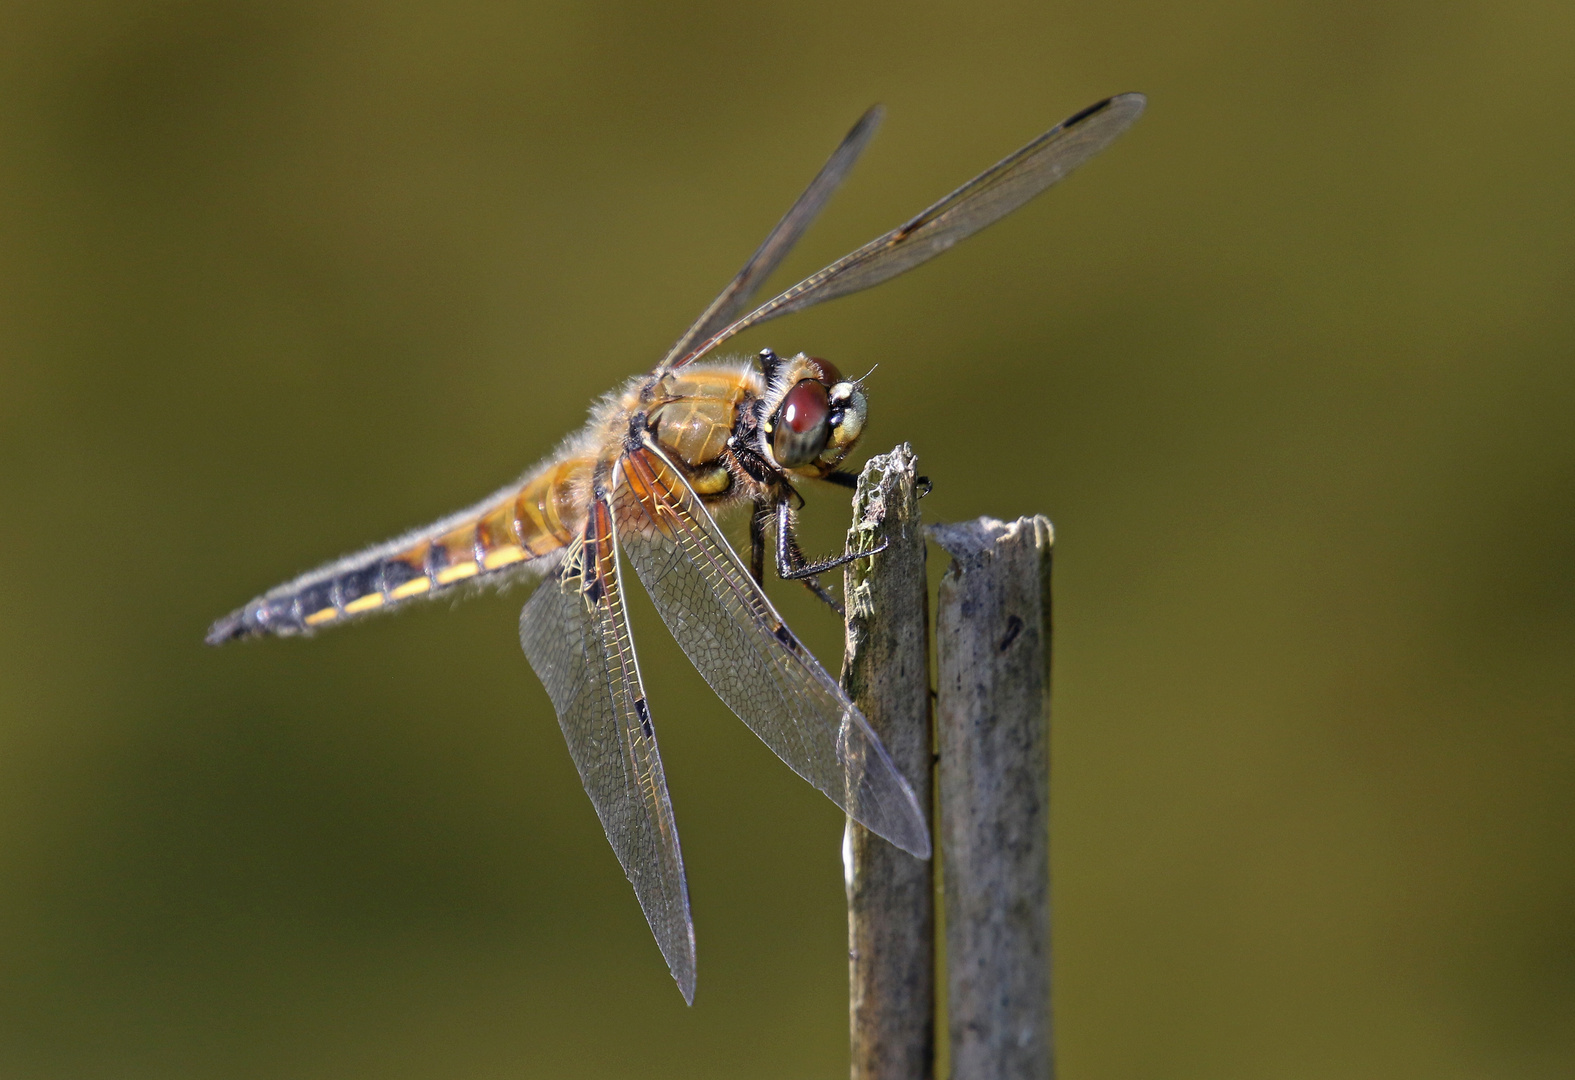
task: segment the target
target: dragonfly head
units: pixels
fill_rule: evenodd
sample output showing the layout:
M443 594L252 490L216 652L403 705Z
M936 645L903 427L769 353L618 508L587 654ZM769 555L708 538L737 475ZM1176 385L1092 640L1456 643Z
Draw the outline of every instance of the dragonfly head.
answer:
M772 460L782 469L808 477L820 477L832 472L858 441L867 418L867 402L860 380L846 380L830 361L800 355L782 363L775 373L767 401L769 409L763 431Z

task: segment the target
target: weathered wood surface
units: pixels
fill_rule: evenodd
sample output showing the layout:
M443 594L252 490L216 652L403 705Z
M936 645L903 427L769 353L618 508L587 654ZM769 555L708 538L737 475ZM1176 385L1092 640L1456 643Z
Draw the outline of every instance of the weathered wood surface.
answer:
M847 538L848 550L870 551L884 539L890 545L876 558L849 563L845 571L846 647L841 683L863 711L923 807L930 807L932 756L927 628L928 618L925 539L921 529L913 451L905 444L865 465L854 498L854 521ZM849 915L849 959L852 1077L856 1080L928 1080L933 1075L935 1032L934 892L931 862L909 855L850 820L843 843Z
M960 1080L1046 1080L1054 1074L1050 1009L1049 804L1050 579L1053 533L1049 520L1035 516L1008 524L991 519L933 528L929 535L954 558L940 586L937 604L937 675L936 728L939 747L939 849L943 859L948 1033L952 1076Z

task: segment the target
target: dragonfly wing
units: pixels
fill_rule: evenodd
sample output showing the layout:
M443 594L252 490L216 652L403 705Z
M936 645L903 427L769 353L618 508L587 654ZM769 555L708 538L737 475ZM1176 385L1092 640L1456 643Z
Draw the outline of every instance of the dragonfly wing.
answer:
M672 634L714 691L780 758L862 824L912 854L928 858L931 848L925 812L861 713L832 678L790 632L677 469L653 444L625 454L614 498L621 545Z
M552 701L574 762L611 844L636 893L655 938L686 1001L693 1003L695 980L695 946L686 880L673 812L626 617L617 553L616 530L608 505L599 500L594 503L581 542L569 551L558 574L542 583L521 612L521 640L524 651Z
M664 370L672 360L685 354L696 344L707 339L731 323L800 238L847 175L879 125L883 112L879 105L868 109L849 132L816 176L740 271L669 351L657 369Z
M1109 98L1070 117L897 228L827 266L694 346L672 366L688 363L744 329L816 304L875 286L930 259L1024 205L1105 148L1140 116L1147 102L1143 94L1129 93Z

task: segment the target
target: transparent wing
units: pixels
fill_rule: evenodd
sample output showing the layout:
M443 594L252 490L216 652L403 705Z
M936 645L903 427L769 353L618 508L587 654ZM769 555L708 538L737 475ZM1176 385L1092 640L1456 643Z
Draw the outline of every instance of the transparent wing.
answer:
M521 612L521 640L524 651L552 701L571 754L609 840L636 893L655 938L686 1001L692 1004L695 985L695 947L685 874L668 791L625 613L613 521L605 502L595 501L581 543L569 551L558 574L542 583Z
M1111 97L1067 119L902 225L831 264L700 342L672 363L674 367L688 363L744 329L804 308L877 285L938 255L960 241L1014 211L1108 146L1140 116L1147 102L1143 94L1131 93Z
M660 451L650 444L623 457L621 481L613 495L621 545L674 637L718 696L786 763L865 826L912 854L928 858L931 848L926 815L861 713L809 652L793 637L685 481Z
M884 110L875 105L860 118L809 185L735 277L668 352L657 370L665 369L672 360L685 354L697 343L711 337L734 320L740 311L793 247L844 179L878 127Z

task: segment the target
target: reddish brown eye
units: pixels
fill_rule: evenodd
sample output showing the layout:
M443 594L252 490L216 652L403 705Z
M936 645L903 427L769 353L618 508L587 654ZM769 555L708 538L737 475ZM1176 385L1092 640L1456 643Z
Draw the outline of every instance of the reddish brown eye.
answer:
M786 396L780 411L781 420L796 433L802 434L823 421L828 416L830 409L828 396L824 385L818 381L806 380L798 383Z
M828 387L833 386L843 381L842 375L837 367L825 359L811 356L810 361L820 372L819 380Z
M825 384L806 378L788 392L774 419L771 445L772 455L780 466L791 468L804 465L814 460L825 447L829 434L830 402Z

